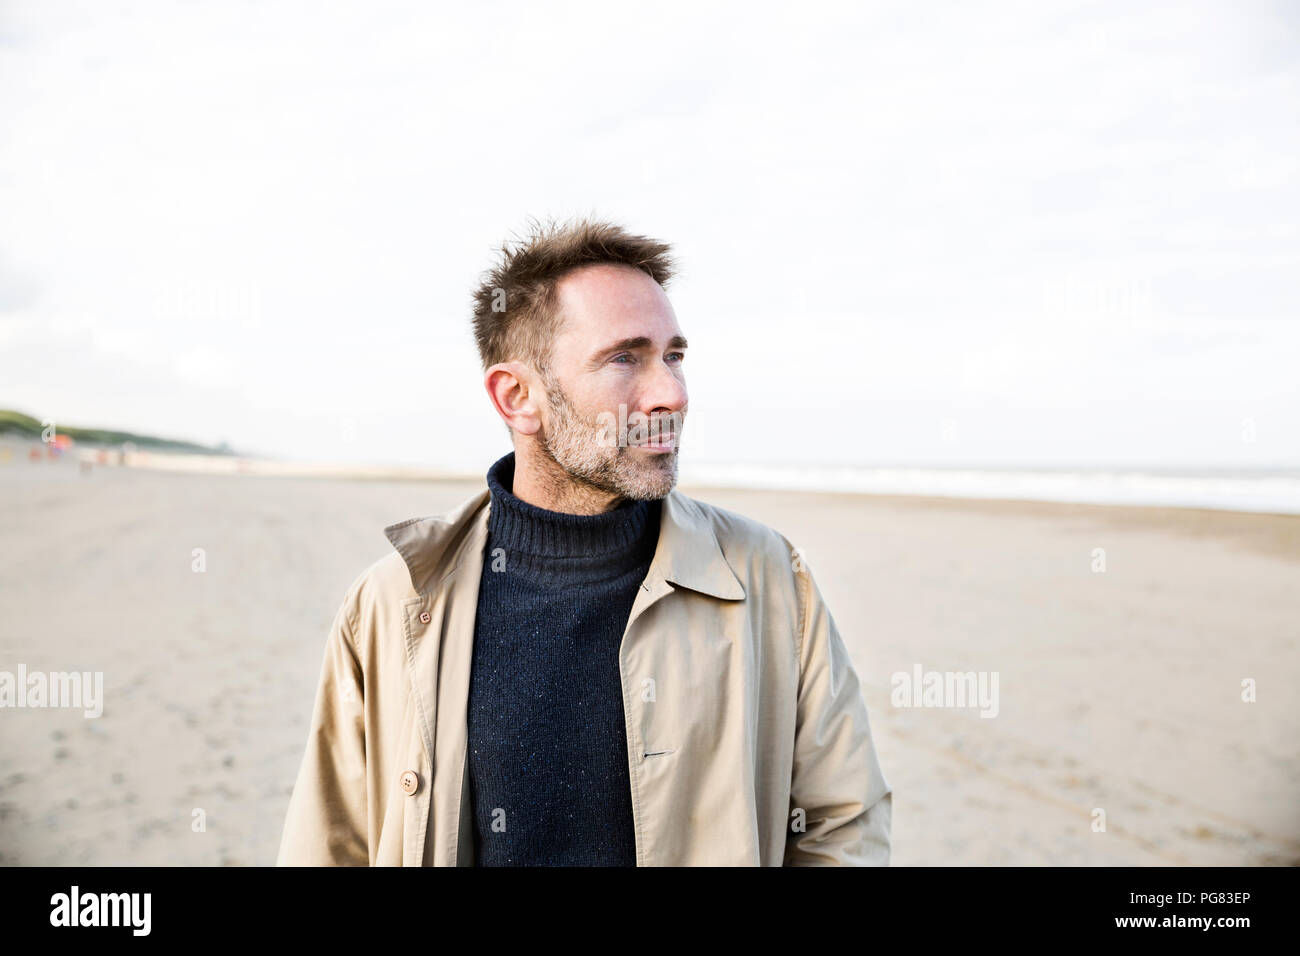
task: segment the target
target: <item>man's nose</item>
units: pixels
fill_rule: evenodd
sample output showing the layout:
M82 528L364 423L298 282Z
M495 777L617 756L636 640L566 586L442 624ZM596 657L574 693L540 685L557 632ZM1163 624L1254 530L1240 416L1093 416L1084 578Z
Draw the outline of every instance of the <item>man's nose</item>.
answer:
M688 401L687 391L682 373L663 362L658 362L652 373L652 378L642 396L642 406L648 413L663 412L684 412Z

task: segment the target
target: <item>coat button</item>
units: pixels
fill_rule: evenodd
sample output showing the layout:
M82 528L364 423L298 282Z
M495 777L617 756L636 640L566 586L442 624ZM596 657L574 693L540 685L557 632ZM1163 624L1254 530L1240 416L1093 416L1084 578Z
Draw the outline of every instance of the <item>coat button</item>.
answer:
M431 615L427 611L423 611L420 615L420 621L425 624L429 623L431 619Z
M406 794L411 795L417 791L419 784L419 777L416 772L409 770L401 775L400 781L401 787Z

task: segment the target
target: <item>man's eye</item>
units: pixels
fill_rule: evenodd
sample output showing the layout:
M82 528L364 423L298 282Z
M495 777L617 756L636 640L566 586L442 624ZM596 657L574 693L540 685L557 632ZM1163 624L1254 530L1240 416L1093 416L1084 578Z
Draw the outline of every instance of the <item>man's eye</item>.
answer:
M633 364L635 361L635 357L627 353L623 353L614 357L610 362L621 364ZM669 361L675 360L679 362L684 360L684 352L677 351L668 353Z

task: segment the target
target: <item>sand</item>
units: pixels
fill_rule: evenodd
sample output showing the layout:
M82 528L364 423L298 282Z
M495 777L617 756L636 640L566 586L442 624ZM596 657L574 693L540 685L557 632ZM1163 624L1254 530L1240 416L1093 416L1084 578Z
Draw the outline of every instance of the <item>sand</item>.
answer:
M802 548L862 677L882 766L895 792L893 837L895 865L1291 865L1300 862L1300 527L1300 517L1185 510L682 488L697 497L765 521ZM36 463L0 453L0 671L103 671L104 711L93 720L72 709L0 709L0 865L267 865L273 863L289 794L302 753L326 630L349 582L388 549L384 525L453 508L482 484L189 474L97 467L82 475L73 459ZM922 670L998 674L998 716L967 709L893 706L891 675ZM1246 678L1256 681L1256 702L1240 699ZM195 548L204 549L206 571L193 571ZM1097 808L1105 811L1105 832L1094 830ZM1095 571L1097 548L1105 550L1105 571Z

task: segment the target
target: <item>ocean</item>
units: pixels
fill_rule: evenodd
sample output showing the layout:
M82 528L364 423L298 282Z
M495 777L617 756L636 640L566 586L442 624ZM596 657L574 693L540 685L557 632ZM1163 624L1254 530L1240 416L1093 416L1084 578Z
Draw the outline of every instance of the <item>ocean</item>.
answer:
M1223 469L1067 468L880 467L829 465L807 466L733 463L701 464L682 462L679 483L703 486L803 490L965 498L1010 499L1109 504L1199 508L1268 513L1300 514L1300 469L1238 470Z

